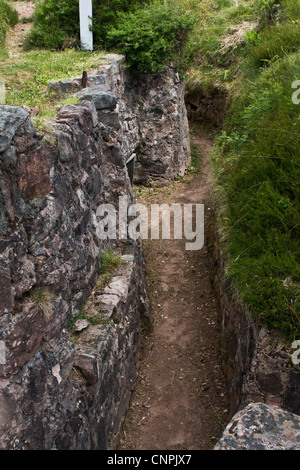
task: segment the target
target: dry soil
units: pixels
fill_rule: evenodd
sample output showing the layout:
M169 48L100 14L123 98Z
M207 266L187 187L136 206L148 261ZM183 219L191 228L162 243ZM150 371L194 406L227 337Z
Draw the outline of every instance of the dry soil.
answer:
M174 240L149 240L144 242L147 270L147 280L155 318L153 332L144 334L138 380L122 430L119 450L210 450L220 437L228 421L227 392L221 365L221 342L220 317L210 275L211 266L206 245L199 251L186 251L185 240ZM205 221L209 218L212 210L209 191L210 171L209 160L213 142L199 127L191 139L202 155L201 172L187 177L180 181L171 183L164 188L135 189L138 202L149 205L155 203L205 204Z

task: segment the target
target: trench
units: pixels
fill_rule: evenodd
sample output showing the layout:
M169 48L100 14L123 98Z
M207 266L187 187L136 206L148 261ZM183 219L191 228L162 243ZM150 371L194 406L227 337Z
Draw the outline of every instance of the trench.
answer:
M225 379L222 368L221 326L217 299L211 281L211 264L207 243L199 250L186 250L186 240L174 240L171 236L171 240L144 240L147 282L154 315L153 330L143 333L138 378L121 431L118 450L210 450L221 436L228 421L228 397ZM209 187L210 175L210 156L214 139L198 125L193 124L190 141L201 156L201 165L199 171L188 175L180 180L169 183L162 188L135 188L137 201L150 207L151 204L204 204L205 220L208 222L214 210L211 199Z

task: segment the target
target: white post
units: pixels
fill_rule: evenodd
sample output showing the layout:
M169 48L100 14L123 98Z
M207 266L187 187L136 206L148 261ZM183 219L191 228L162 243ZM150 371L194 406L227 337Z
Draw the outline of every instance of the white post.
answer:
M1 81L0 82L0 105L5 105L5 83Z
M81 48L84 50L93 50L93 34L91 30L92 22L92 0L79 0L80 24L80 30Z

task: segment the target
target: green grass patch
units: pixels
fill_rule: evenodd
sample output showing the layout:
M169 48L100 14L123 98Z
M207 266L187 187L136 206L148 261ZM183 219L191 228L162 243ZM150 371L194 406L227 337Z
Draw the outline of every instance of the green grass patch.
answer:
M247 59L245 65L249 73L256 74L259 68L264 68L296 51L300 49L300 3L296 0L283 0L276 7L272 20L263 27L249 42L249 46L247 49Z
M16 10L12 7L8 1L4 0L0 0L0 60L4 59L7 55L5 48L5 43L6 35L10 27L14 26L18 21L18 14Z
M110 319L106 319L102 318L99 314L98 316L85 314L86 313L80 313L79 315L74 318L72 322L72 327L76 322L78 320L86 320L92 325L100 325L98 324L106 325L110 323Z
M16 56L0 62L0 81L4 81L6 86L6 104L16 106L27 105L31 107L39 106L40 110L39 119L44 118L51 118L56 114L55 109L58 103L58 97L53 93L51 94L48 86L49 82L77 77L81 77L83 70L87 71L99 68L103 52L90 52L78 51L74 49L68 49L63 51L34 50L27 52L23 52Z
M291 23L291 12L295 13L299 4L296 0L283 1L275 23L261 30L259 41L254 41L247 49L247 54L242 66L243 76L243 85L233 103L224 128L216 140L214 166L224 247L228 257L228 275L233 281L242 300L251 307L256 318L266 327L279 330L290 339L300 336L300 197L300 105L292 102L292 83L300 77L300 44L294 41L294 28L297 22ZM280 54L276 43L283 45L283 30L285 45L291 37L290 48L282 47ZM261 51L270 51L269 60L261 62L258 57L268 57ZM254 58L257 69L254 75L252 66ZM274 46L271 50L270 40Z
M191 148L191 162L188 168L188 172L191 174L197 174L201 173L201 163L203 156L199 151L197 146L191 142L190 146Z
M70 0L43 0L37 4L35 12L33 16L33 28L28 36L25 44L27 49L36 48L56 49L58 50L69 46L80 47L79 3L78 1ZM94 46L99 49L105 47L106 43L107 32L111 27L116 25L118 14L120 12L130 12L139 7L147 2L147 0L142 1L134 0L93 0L93 26Z
M224 87L227 91L235 80L241 58L245 56L245 46L247 39L247 32L250 26L247 27L241 41L235 41L233 32L243 28L246 21L249 25L257 23L264 8L259 0L243 0L237 3L232 0L208 0L201 2L189 0L188 5L196 19L197 26L188 39L187 47L190 57L190 65L189 72L186 77L187 91L192 92L203 91L209 94L211 89L215 87ZM224 49L224 45L227 39L229 46Z
M101 257L100 268L100 274L108 274L119 267L121 265L122 261L122 260L119 254L114 251L110 249L105 249L107 250L104 250Z

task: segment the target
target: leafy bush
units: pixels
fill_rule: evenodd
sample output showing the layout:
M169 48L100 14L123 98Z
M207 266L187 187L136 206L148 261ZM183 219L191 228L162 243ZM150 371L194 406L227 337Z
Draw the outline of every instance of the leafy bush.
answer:
M79 4L78 0L44 0L41 2L36 4L36 8L33 17L33 26L25 42L25 46L27 49L33 47L42 47L52 49L61 49L66 41L70 41L72 43L78 42L80 34L79 15Z
M75 46L80 44L79 5L79 0L44 0L37 4L35 12L33 16L33 27L27 39L26 44L26 48L39 47L58 49L70 45ZM93 22L94 42L95 46L103 47L105 43L108 28L116 24L117 13L130 11L137 6L144 3L136 0L93 0Z
M249 63L248 67L254 69L269 65L269 63L277 60L285 55L296 51L300 46L300 22L292 22L288 24L284 23L269 27L267 30L260 34L256 47L252 48L248 59Z
M156 1L148 6L149 0L140 1L134 0L93 0L93 22L94 46L98 47L117 50L126 55L129 66L135 67L139 70L156 72L165 66L169 59L179 58L188 31L192 24L191 16L184 11L178 4ZM44 0L38 3L33 17L34 23L25 45L26 49L33 47L43 47L53 49L60 49L66 45L79 45L80 36L79 15L79 0Z
M109 47L125 55L128 66L133 68L140 72L151 73L155 73L163 70L173 60L180 68L184 63L184 47L188 33L191 29L194 23L193 16L183 9L177 3L156 1L151 4L130 14L119 14L118 23L116 27L108 30L107 43Z
M107 35L109 30L113 27L117 25L118 19L118 15L120 12L125 13L133 12L137 9L142 7L148 3L149 3L149 0L105 0L107 1L99 0L93 0L93 17L94 19L93 24L94 42L97 46L104 47L106 46Z
M249 70L255 71L259 68L268 66L271 63L278 60L286 55L294 52L298 50L300 46L300 4L298 0L283 0L281 4L276 6L274 16L270 21L270 19L262 30L256 37L255 47L250 47L248 51L248 56L246 64Z
M8 28L15 25L18 21L18 15L16 10L12 8L10 4L5 0L0 0L0 48L4 50L6 31L7 33Z

